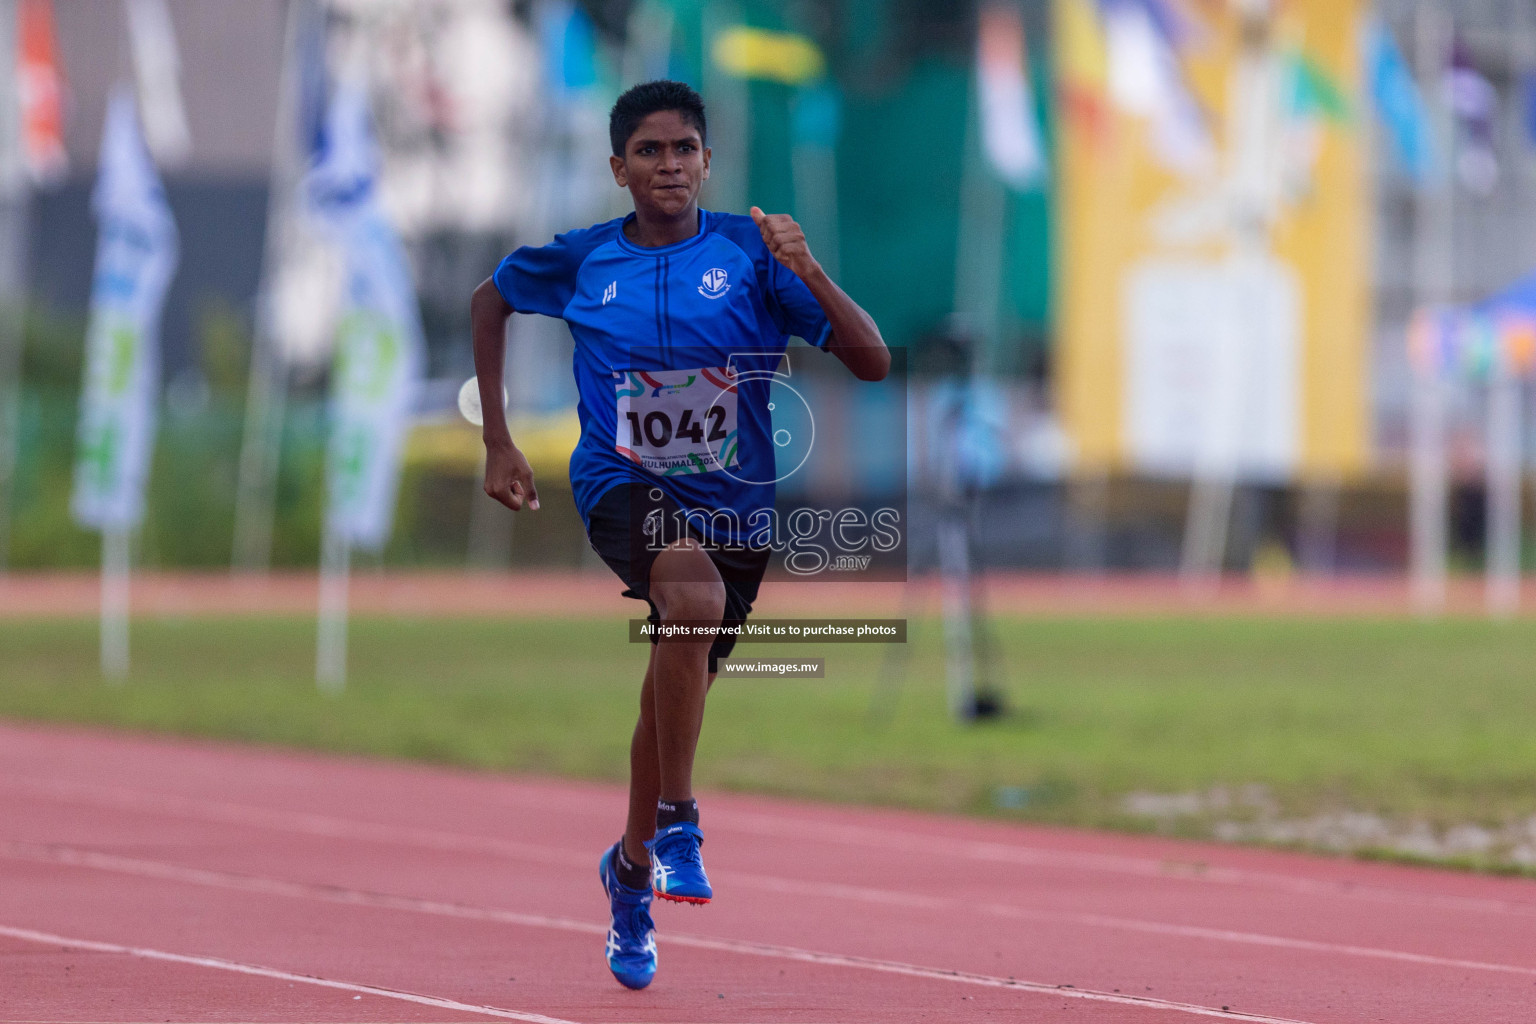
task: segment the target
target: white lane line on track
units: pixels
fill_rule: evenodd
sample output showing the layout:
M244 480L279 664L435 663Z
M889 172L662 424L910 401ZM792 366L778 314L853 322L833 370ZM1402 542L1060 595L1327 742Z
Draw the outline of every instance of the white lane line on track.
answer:
M1099 914L1062 911L1044 911L996 903L971 904L957 899L923 896L862 887L802 882L758 876L743 876L736 881L787 894L818 895L873 903L939 910L977 912L1004 919L1080 926L1286 949L1334 955L1345 955L1462 970L1474 970L1536 977L1536 967L1473 960L1353 944L1320 941L1210 927L1176 924Z
M1068 924L1337 955L1348 955L1426 966L1536 977L1536 967L1488 962L1355 945L1083 913L1039 911L1000 904L983 904L979 908L961 901L840 885L836 886L757 876L732 876L722 873L722 877L737 882L752 882L765 889L798 896L815 895L846 898L870 903L952 911L976 911L1006 919ZM0 842L0 855L11 859L97 869L162 880L359 905L600 934L606 934L605 928L588 922L370 892L334 886L279 880L126 857L59 845Z
M1431 966L1536 976L1536 968L1353 944L1302 939L1228 929L1176 924L1097 914L1035 910L997 903L971 903L964 900L835 883L817 882L717 870L717 880L801 897L812 896L918 909L982 913L1001 918L1083 926L1409 963ZM257 826L326 837L418 846L441 851L500 856L564 868L579 867L591 859L583 853L492 838L362 822L300 812L282 812L236 804L177 797L160 799L130 790L135 796L131 804L113 804L120 809L180 815L244 826ZM16 844L0 844L17 850Z
M156 879L345 905L431 914L462 919L606 936L608 928L591 922L320 885L220 872L77 850L41 847L37 856L24 855L26 844L0 844L0 851L16 859L121 872ZM1303 1024L1307 1022L1178 1002L1077 988L778 945L669 933L665 943L714 951L840 967L1055 996L1259 1024ZM507 1015L515 1012L476 1007L478 1011ZM554 1020L525 1014L514 1019ZM0 925L0 935L18 932ZM333 987L367 988L327 982ZM395 995L418 1001L430 998ZM216 961L208 965L220 965L232 962ZM256 967L249 974L268 970Z
M576 1024L565 1019L489 1006L463 1003L458 1001L369 985L339 981L212 957L183 954L63 936L0 924L0 935L20 940L90 951L125 955L143 959L202 967L361 994L371 995L445 1009L537 1024Z
M1314 880L1278 873L1088 852L1052 850L997 842L969 842L746 812L711 812L717 827L757 835L781 836L786 833L868 849L880 849L1012 865L1093 871L1145 878L1256 888L1331 899L1349 898L1387 904L1536 917L1536 904L1491 898L1422 893L1368 883ZM280 810L213 799L154 793L122 787L0 775L0 787L16 792L126 810L170 815L335 838L414 845L432 849L516 857L543 863L566 863L569 854L511 840L354 820L318 813Z
M789 832L801 837L871 849L930 855L950 860L956 857L1020 867L1045 867L1264 889L1332 899L1351 898L1397 905L1536 916L1536 903L1454 895L1421 893L1372 883L1310 879L1284 873L1215 866L1206 863L1043 848L999 842L954 840L937 836L915 835L867 827L785 818L753 812L711 812L714 819L748 835L779 836Z

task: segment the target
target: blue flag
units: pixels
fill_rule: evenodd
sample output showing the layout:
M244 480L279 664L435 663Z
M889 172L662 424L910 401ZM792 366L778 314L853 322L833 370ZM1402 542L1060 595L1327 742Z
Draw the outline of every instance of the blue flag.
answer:
M1434 171L1435 152L1424 100L1391 33L1377 20L1373 18L1367 21L1363 36L1365 72L1378 117L1386 130L1399 165L1416 183L1424 184Z
M331 383L331 430L327 461L328 529L355 546L378 551L391 531L401 461L424 366L424 342L415 290L405 252L377 197L379 157L372 133L366 94L358 84L343 83L334 90L325 121L319 158L305 180L304 192L311 212L346 252L347 281Z
M543 51L546 82L549 93L558 96L585 90L596 84L598 77L596 58L596 34L591 21L580 7L566 0L562 0L544 9L539 26Z
M163 189L140 130L132 94L120 86L109 101L101 149L99 178L92 198L99 230L86 349L86 361L79 416L72 510L76 522L102 530L131 528L141 519L154 435L159 378L159 322L164 298L178 260L178 236Z

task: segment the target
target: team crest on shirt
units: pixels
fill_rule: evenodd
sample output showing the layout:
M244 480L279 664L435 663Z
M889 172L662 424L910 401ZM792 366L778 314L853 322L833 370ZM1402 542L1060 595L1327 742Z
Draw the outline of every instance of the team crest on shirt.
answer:
M723 268L712 268L704 273L701 285L698 290L701 295L711 299L716 299L724 295L730 286L727 273Z

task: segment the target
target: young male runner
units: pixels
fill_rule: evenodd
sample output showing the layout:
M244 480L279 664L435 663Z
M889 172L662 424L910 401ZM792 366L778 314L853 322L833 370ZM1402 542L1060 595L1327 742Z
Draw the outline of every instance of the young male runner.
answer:
M875 322L822 271L793 218L752 209L750 217L699 210L696 199L710 168L704 107L699 95L683 83L654 80L620 95L610 114L611 168L617 185L630 191L635 213L511 253L473 293L472 324L475 362L483 408L501 408L505 319L514 311L562 317L572 328L581 435L570 462L570 482L592 546L628 587L624 595L648 601L651 621L665 626L704 623L703 636L653 644L641 689L639 719L632 739L629 811L624 836L602 856L599 873L613 914L605 957L614 976L629 988L645 988L657 969L651 896L703 905L713 896L699 853L702 836L690 779L707 690L735 641L716 626L746 620L767 564L766 538L750 536L751 513L773 507L774 452L768 383L791 334L835 355L861 380L880 380L891 361ZM514 510L540 508L533 475L501 416L485 415L486 493Z

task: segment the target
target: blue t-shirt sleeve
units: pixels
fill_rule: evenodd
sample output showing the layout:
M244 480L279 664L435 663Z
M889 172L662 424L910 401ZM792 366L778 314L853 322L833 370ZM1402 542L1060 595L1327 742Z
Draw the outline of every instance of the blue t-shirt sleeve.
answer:
M739 248L753 264L762 298L775 325L782 333L801 337L814 346L824 349L831 332L831 327L819 305L803 282L773 256L762 240L761 232L749 216L712 213L715 229Z
M782 328L789 334L799 336L817 348L824 348L831 334L831 326L819 304L803 281L775 258L769 255L769 279Z
M589 254L613 235L617 221L557 235L551 243L540 247L524 246L505 257L491 276L495 287L515 311L560 317L575 294L578 272Z
M499 292L515 311L559 317L574 294L576 274L580 262L560 235L550 244L540 247L523 246L505 257L494 272L493 281Z

